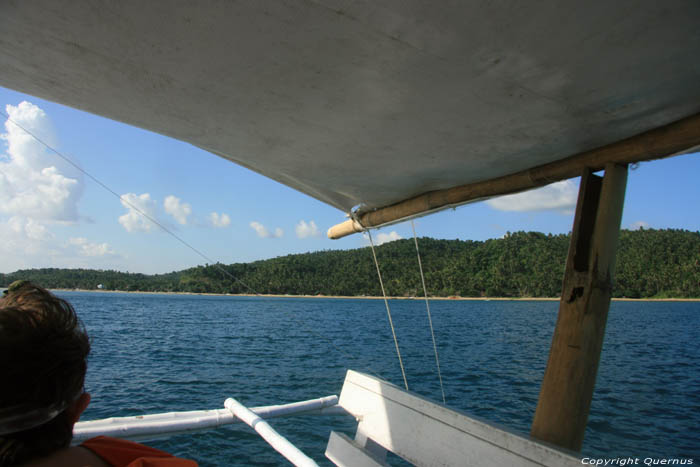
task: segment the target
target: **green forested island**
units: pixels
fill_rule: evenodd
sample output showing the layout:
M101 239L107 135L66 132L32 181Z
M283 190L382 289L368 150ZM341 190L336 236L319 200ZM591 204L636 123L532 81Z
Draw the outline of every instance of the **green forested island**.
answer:
M368 247L351 250L334 250L292 255L249 263L205 265L171 273L151 275L102 270L45 268L18 271L0 275L0 287L5 287L17 279L30 279L48 288L96 289L100 283L105 290L210 293L243 293L313 295L376 296L381 293L371 252ZM559 297L569 241L569 235L550 235L534 232L507 233L504 238L481 241L418 239L429 296L490 297ZM635 231L621 230L613 297L642 298L700 298L700 231L639 229ZM391 242L377 247L377 254L387 293L392 296L423 296L414 243L411 239ZM231 274L237 281L223 273L221 268Z

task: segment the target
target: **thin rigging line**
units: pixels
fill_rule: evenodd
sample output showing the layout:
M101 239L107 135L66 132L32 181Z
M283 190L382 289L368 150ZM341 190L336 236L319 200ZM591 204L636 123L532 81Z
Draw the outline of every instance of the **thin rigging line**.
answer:
M421 258L419 250L415 228L413 219L411 222L416 250L419 268L424 294L428 319L430 328L436 363L437 369L442 395L443 403L446 404L446 401L443 383L440 367L438 353L431 315L425 279L423 271Z
M390 310L381 274L372 238L371 231L367 230L369 238L371 249L376 267L381 288L389 322L391 329L400 366L406 390L409 390L405 371L394 326L393 323Z
M127 205L152 222L174 238L204 259L226 276L239 283L255 295L260 296L258 292L241 280L236 277L190 244L150 216L124 198L94 176L79 166L68 157L64 155L45 142L32 132L28 130L16 122L6 113L0 110L0 114L7 118L7 120L22 130L48 149L85 175L107 191L116 197L122 202ZM363 367L370 373L378 376L368 368L360 358L341 349L331 340L309 328L303 321L290 311L289 315L307 332L325 341L329 344L337 351L346 357L349 356L363 364Z
M64 155L45 142L36 135L16 122L7 114L0 110L0 114L6 117L8 121L15 125L58 156L92 180L107 191L119 199L122 203L127 205L150 221L201 257L208 263L212 263L212 265L226 276L239 283L254 294L259 295L254 289L227 271L217 263L163 225L113 190L108 186L95 177L75 163L68 157Z

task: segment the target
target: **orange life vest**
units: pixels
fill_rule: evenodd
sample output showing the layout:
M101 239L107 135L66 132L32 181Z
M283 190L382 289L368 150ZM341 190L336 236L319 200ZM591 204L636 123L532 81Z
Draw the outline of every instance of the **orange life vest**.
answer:
M166 452L140 444L133 442L111 437L99 436L88 440L82 443L81 446L91 451L110 464L115 467L197 467L197 463L193 461L176 457Z

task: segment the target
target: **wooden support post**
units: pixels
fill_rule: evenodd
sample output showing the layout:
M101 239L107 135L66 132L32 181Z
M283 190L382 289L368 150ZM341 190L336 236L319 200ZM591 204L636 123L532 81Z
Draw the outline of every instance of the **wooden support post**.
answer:
M594 388L612 290L616 253L627 178L627 166L610 163L605 166L605 175L602 179L588 170L582 178L564 277L558 317L548 361L532 426L531 436L571 450L580 451L582 444Z

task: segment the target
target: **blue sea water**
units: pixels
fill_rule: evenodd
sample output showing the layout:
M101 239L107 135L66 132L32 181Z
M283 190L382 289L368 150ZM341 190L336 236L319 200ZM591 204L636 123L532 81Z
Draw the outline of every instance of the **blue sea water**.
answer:
M61 292L76 307L88 330L93 344L86 386L94 398L83 420L172 411L221 408L226 397L235 397L245 405L254 406L291 402L340 393L346 368L378 375L400 386L402 378L382 300L275 298ZM700 459L700 302L614 302L611 307L604 346L582 456L599 458L638 457ZM524 301L433 301L431 307L448 406L527 433L533 417L556 318L558 302ZM286 465L283 459L244 424L191 435L180 435L147 444L196 460L202 465ZM390 303L411 391L435 400L441 398L424 301L394 300ZM319 463L329 465L323 456L330 429L354 433L355 421L348 417L298 417L272 420L271 425Z

